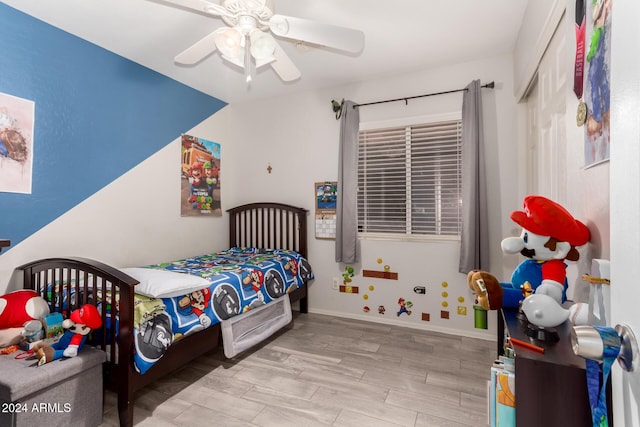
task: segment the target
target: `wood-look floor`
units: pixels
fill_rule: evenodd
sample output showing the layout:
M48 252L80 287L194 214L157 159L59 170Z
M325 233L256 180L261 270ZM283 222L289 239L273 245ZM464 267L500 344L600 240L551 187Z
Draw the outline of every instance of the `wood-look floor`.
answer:
M487 426L487 385L491 362L495 357L495 342L321 315L294 313L294 322L259 347L248 351L232 359L226 359L221 349L202 356L188 365L148 386L136 394L134 421L136 426L272 426L276 427L331 426L381 427L386 426L433 427ZM106 392L103 426L118 425L115 394Z

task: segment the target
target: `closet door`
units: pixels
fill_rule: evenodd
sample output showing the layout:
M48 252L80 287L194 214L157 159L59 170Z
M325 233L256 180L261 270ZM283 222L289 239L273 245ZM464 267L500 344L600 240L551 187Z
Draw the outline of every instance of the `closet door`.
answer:
M539 194L550 198L561 204L566 203L567 194L566 101L568 80L567 65L567 40L563 18L560 23L542 58L527 99L527 177L528 181L527 190L530 194Z

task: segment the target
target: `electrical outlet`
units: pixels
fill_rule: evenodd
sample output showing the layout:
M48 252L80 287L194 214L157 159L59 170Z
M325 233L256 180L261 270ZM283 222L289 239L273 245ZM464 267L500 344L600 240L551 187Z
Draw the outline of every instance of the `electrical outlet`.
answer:
M339 288L339 278L335 278L334 276L333 281L333 288L334 290L338 290Z

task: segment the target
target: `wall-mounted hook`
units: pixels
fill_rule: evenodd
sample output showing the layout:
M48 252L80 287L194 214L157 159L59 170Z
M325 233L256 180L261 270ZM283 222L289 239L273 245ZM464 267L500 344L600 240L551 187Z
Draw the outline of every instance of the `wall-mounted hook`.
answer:
M335 100L331 100L332 108L332 109L335 114L336 120L339 120L342 114L342 110L344 103L344 97L340 103L339 103Z

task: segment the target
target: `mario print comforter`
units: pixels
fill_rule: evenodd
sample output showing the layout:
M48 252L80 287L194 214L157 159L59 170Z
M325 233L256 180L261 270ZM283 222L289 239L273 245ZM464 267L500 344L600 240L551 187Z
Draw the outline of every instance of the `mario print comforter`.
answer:
M160 359L171 344L183 337L259 306L263 305L292 291L314 277L308 261L297 252L282 250L267 250L252 248L232 248L222 252L194 257L168 263L153 265L148 267L158 268L197 275L210 281L211 285L207 288L179 297L155 299L136 295L134 328L135 338L135 351L134 358L136 369L141 373L145 373L156 361Z

